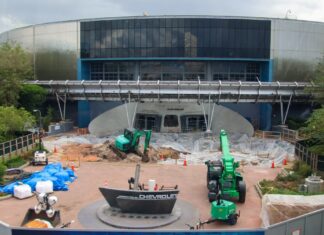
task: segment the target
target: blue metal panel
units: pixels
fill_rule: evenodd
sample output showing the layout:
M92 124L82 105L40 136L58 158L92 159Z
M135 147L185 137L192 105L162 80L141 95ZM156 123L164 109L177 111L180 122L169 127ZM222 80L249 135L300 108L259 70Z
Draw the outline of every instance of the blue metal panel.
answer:
M81 128L87 128L90 122L90 105L88 101L78 101L78 127ZM77 61L77 79L80 80L89 80L90 78L90 68L89 64L82 62L79 58Z
M271 130L271 126L272 110L272 105L270 104L264 103L266 104L260 104L260 129L263 130Z
M128 61L132 60L141 61L146 61L157 60L161 61L166 60L174 60L193 61L263 61L268 63L269 59L265 59L245 58L224 58L204 57L143 57L145 58L139 57L128 57L124 58L84 58L80 60L85 61Z
M272 59L268 61L268 82L272 82L273 80L273 60Z
M81 59L78 59L77 62L77 67L78 73L77 71L78 80L90 80L90 64L86 62Z
M261 76L260 80L264 82L271 82L272 80L272 60L269 60L263 63L261 63Z
M12 235L109 235L143 235L141 234L150 235L187 235L191 234L212 235L265 235L264 230L238 231L240 230L230 231L189 231L191 230L185 231L162 231L119 231L113 230L115 231L92 231L86 230L88 231L76 230L42 230L36 229L38 230L17 229L13 229Z
M270 104L261 104L260 107L260 129L263 130L271 130L272 122L272 105ZM270 60L261 64L261 76L260 80L264 82L271 82L272 80L272 71L273 67L272 60Z
M78 127L81 128L87 128L90 122L90 108L89 101L78 101Z
M81 59L77 59L77 80L82 80L82 63Z

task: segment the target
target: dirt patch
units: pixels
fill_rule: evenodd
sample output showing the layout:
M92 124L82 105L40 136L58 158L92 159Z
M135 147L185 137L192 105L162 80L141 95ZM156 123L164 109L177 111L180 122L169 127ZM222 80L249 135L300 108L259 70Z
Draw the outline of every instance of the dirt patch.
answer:
M121 161L128 162L141 162L141 157L134 153L127 153L127 157L124 159L121 158L109 147L114 144L113 142L108 140L102 144L89 144L73 143L66 145L62 146L60 152L60 161L65 162L78 162L76 161L85 162L96 162L106 160L110 162L117 162ZM179 159L180 152L171 148L160 148L156 149L151 146L148 149L149 162L157 162L158 160L171 158L172 159ZM142 145L139 149L140 152L143 152L143 148Z

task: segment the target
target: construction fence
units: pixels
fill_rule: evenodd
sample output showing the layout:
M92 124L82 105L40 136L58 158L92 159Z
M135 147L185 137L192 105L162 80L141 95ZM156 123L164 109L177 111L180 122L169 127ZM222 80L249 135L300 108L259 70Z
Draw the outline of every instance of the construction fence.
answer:
M303 215L297 217L283 222L272 225L267 228L265 232L265 235L323 235L324 233L324 209L321 209L316 211Z
M321 160L321 159L318 155L311 152L305 146L298 142L304 138L300 135L298 131L289 129L287 128L282 128L281 131L261 131L259 130L255 131L255 137L262 138L274 139L283 140L291 143L295 145L295 155L299 160L303 161L309 165L312 169L314 171L324 171L324 160Z
M11 158L12 155L18 155L33 148L36 144L37 134L35 134L31 133L17 138L15 139L0 143L0 161L4 162L6 158Z
M167 230L163 231L151 230L140 231L122 230L92 230L86 229L82 230L72 229L31 229L16 227L11 227L5 224L0 221L0 234L3 235L55 235L109 235L123 235L121 234L138 235L142 234L149 235L153 234L168 235L183 235L187 234L216 235L324 235L324 208L316 211L272 225L266 228L253 229L249 230L239 230L235 229L231 230Z

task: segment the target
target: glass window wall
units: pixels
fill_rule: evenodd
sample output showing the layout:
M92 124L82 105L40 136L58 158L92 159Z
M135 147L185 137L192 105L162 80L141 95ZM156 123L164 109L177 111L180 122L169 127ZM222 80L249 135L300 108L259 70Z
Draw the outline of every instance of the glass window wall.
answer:
M81 58L104 58L139 57L207 57L230 58L269 58L270 54L270 20L224 19L174 18L161 18L159 19L133 19L81 22Z

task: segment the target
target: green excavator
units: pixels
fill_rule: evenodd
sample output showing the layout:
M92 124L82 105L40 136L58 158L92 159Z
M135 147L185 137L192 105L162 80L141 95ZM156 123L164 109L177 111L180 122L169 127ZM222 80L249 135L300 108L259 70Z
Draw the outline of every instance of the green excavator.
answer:
M127 157L127 153L132 152L142 157L142 161L144 162L148 162L149 160L147 153L151 137L152 130L140 130L133 128L126 128L123 134L118 136L115 140L115 141L114 145L110 145L110 147L120 158L124 159ZM145 135L144 147L143 152L139 152L139 148L140 138Z

